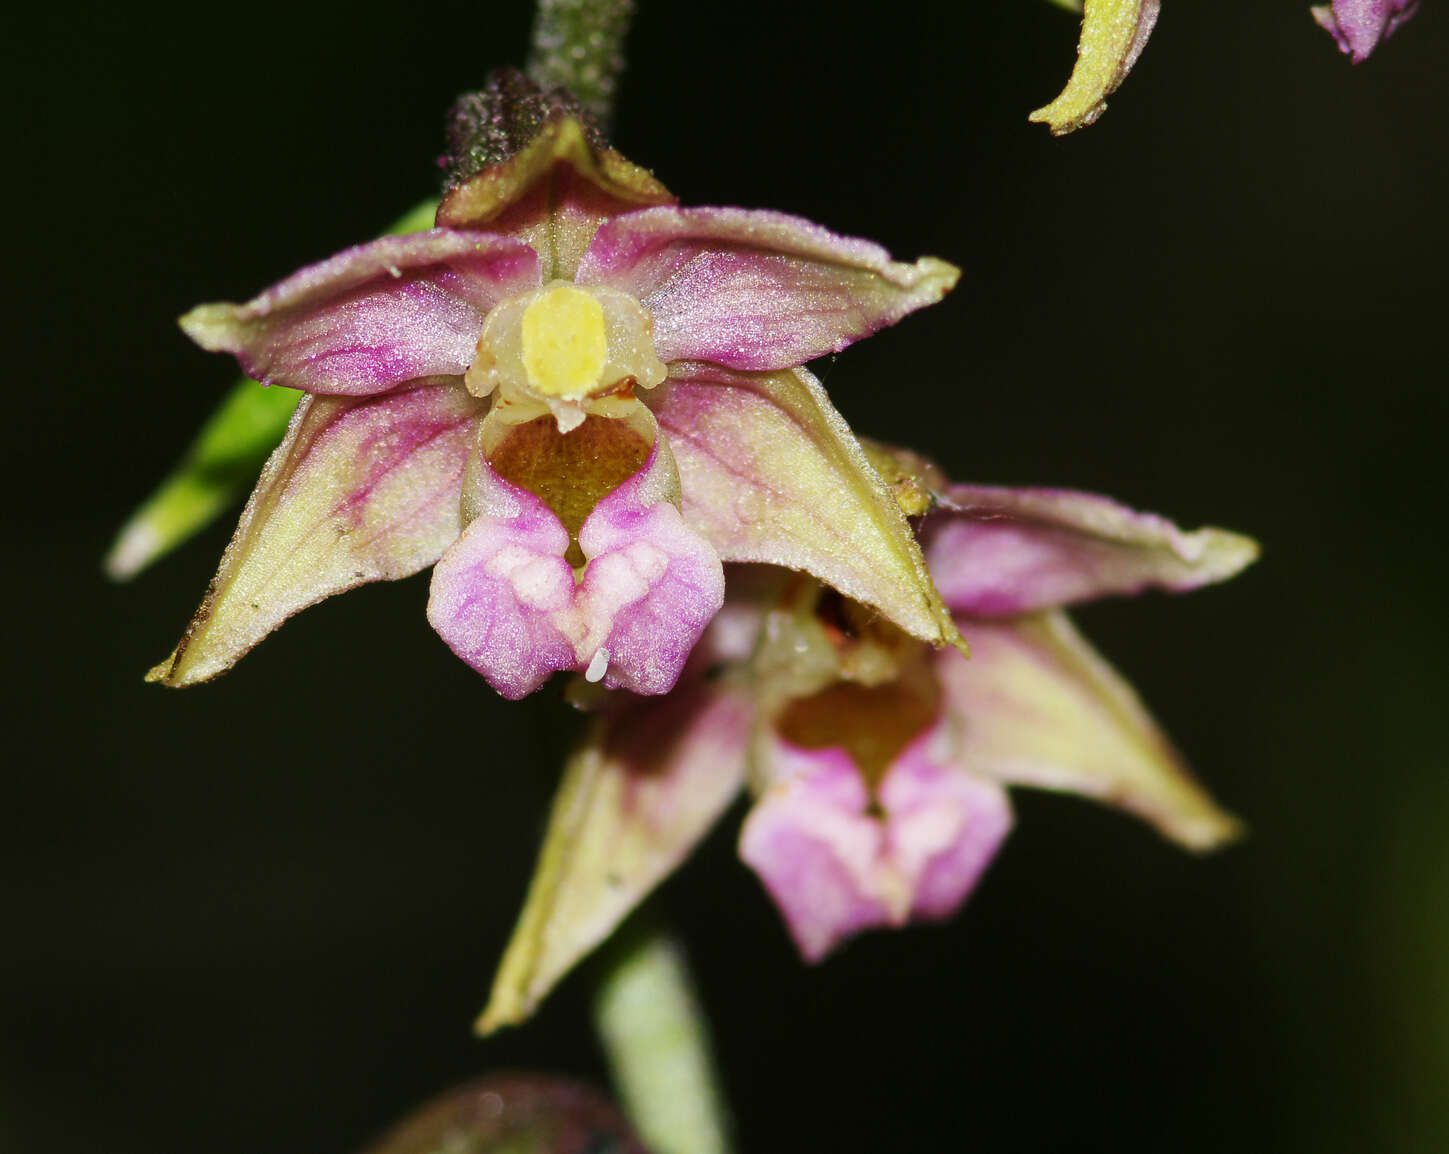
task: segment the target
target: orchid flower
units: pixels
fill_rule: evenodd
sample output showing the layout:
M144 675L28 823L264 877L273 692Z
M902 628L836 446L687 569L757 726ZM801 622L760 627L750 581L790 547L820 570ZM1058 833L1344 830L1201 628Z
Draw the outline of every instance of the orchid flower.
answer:
M364 582L403 577L434 565L427 618L446 643L505 697L522 698L558 670L647 695L667 691L723 597L722 561L761 561L798 569L873 607L912 636L940 645L958 640L903 515L804 362L835 351L944 296L959 272L935 258L898 264L880 247L775 211L679 207L663 185L608 147L564 93L542 94L511 73L455 111L451 183L429 231L374 240L299 271L245 304L205 304L182 317L182 329L203 348L234 354L249 377L308 393L263 472L204 602L175 651L149 677L177 687L216 677L295 611Z
M1071 491L950 485L918 457L876 451L905 511L915 516L933 576L971 646L971 655L931 648L867 607L805 577L743 567L730 574L730 597L701 642L680 685L664 699L610 699L566 770L530 893L479 1025L484 1031L525 1018L558 979L688 854L745 786L754 797L738 848L776 903L802 956L813 962L862 929L949 917L961 907L1013 824L1007 786L1030 786L1079 794L1128 810L1186 849L1205 851L1235 836L1239 825L1203 791L1129 686L1074 628L1063 609L1098 598L1157 589L1180 592L1232 577L1257 555L1253 541L1216 528L1191 532L1099 496Z
M1380 42L1390 36L1418 10L1419 0L1335 0L1330 4L1314 6L1310 11L1318 24L1333 35L1341 52L1350 56L1353 63L1361 63L1371 54Z

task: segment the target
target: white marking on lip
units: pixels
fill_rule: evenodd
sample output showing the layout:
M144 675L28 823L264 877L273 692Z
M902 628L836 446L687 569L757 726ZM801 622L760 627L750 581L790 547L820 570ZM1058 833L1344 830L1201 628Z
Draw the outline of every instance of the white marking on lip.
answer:
M594 655L585 673L586 682L594 683L599 682L607 670L609 659L608 649L600 647Z

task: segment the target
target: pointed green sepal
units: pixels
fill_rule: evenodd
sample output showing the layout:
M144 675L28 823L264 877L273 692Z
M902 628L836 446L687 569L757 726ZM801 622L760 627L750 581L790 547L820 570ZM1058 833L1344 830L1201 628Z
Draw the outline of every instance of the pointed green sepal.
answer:
M604 940L663 878L679 866L743 787L750 708L742 693L704 680L664 698L638 699L601 718L566 766L525 905L495 977L489 1001L475 1028L481 1035L525 1020L553 987L580 960Z

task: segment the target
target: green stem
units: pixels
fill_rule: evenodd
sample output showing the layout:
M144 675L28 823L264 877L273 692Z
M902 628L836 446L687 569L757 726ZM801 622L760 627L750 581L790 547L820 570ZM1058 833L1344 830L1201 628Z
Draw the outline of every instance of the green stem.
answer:
M618 79L625 65L623 42L634 12L634 0L538 0L526 73L543 88L566 87L596 119L605 134L609 134Z
M594 1002L594 1021L621 1101L643 1142L655 1154L730 1154L725 1108L712 1058L707 1026L695 995L683 950L674 939L651 926L626 926L599 983Z

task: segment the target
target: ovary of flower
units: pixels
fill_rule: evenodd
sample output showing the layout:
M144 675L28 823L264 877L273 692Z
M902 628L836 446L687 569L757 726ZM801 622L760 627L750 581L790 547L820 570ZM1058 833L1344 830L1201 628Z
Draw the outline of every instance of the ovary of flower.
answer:
M488 575L507 581L520 603L534 609L550 612L565 608L572 600L574 583L570 569L561 557L541 555L518 545L507 545L488 561L484 568Z
M667 372L655 353L652 315L626 292L599 286L578 286L569 281L556 281L502 302L489 313L477 343L475 359L464 376L465 387L476 396L487 396L498 390L501 413L511 422L521 422L551 412L563 433L577 427L588 414L615 416L609 395L634 387L648 389L662 382Z

